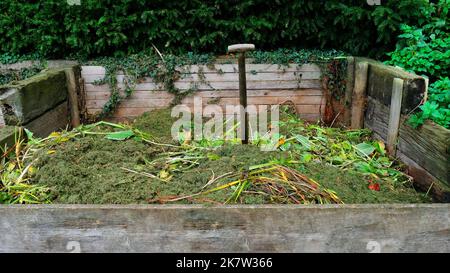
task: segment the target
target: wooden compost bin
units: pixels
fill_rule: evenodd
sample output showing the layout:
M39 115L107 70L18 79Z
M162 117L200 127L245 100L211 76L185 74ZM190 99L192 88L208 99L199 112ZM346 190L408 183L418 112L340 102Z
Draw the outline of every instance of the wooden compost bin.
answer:
M0 206L0 252L450 252L450 204L368 205L247 205L221 206L176 205L4 205ZM248 64L249 103L265 105L293 101L303 119L316 120L322 116L322 110L325 103L320 78L320 69L314 65L295 66L284 70L276 65L264 65ZM209 84L198 84L198 90L193 96L201 96L206 103L212 101L222 104L237 103L238 94L237 67L232 64L218 64L210 71L208 67L191 66L185 76L176 83L178 88L187 89L198 80L198 68L203 69ZM130 99L123 102L113 116L118 119L131 119L147 111L168 106L173 98L171 94L161 89L150 79L145 79L136 89ZM109 96L109 86L93 85L94 81L102 78L105 72L102 67L82 67L82 75L85 82L83 86L86 93L86 108L91 114L99 112ZM371 65L365 77L368 81L362 90L369 95L364 121L366 126L382 137L384 131L373 125L374 116L380 116L381 112L370 110L379 104L372 102L373 70ZM353 75L359 88L360 71L356 67L360 59L350 63L348 92L354 90ZM392 90L392 79L385 77L386 85L383 90ZM192 103L192 96L183 100L187 105ZM401 143L396 150L405 152ZM406 135L400 131L400 140ZM419 161L412 161L416 164L423 164Z
M219 206L215 207L192 205L28 205L0 206L0 252L210 252L418 252L450 252L450 204L423 204L421 205L305 205Z
M302 118L311 121L319 120L324 109L325 102L321 85L321 71L318 65L312 64L306 64L301 66L293 65L287 67L274 64L247 64L246 68L247 74L248 104L261 105L269 105L280 104L290 101L296 105L297 111ZM204 105L211 103L221 105L239 105L238 84L238 71L237 64L218 64L212 65L193 65L179 68L180 78L175 83L175 87L183 91L190 89L197 90L186 98L180 103L193 107L194 97L201 98ZM135 90L130 98L123 101L112 115L117 120L132 119L150 110L168 107L172 101L174 96L157 84L150 78L146 78L135 86ZM82 66L82 75L85 85L87 113L94 114L100 112L110 96L109 85L95 85L94 82L103 79L106 70L99 66ZM124 76L122 73L117 76L119 87L123 88L123 80Z
M388 149L392 149L391 155L400 158L408 167L408 172L414 179L416 185L424 191L429 191L436 200L443 202L450 202L450 130L429 121L419 128L415 129L408 125L407 120L412 112L426 99L428 82L425 78L406 72L400 68L387 66L377 62L363 58L356 58L355 65L355 74L361 73L361 68L364 64L368 66L366 78L366 103L364 121L364 127L371 129L376 137L387 143Z
M48 68L33 76L23 80L0 86L0 129L9 126L21 126L26 128L33 132L35 136L41 137L45 137L54 131L66 129L72 125L78 127L80 119L78 100L80 89L79 79L81 79L80 68L76 63L67 61L48 61ZM7 65L0 65L0 70L17 70L33 66L37 62L29 61ZM2 143L2 138L0 138L0 143ZM80 108L84 108L83 104Z

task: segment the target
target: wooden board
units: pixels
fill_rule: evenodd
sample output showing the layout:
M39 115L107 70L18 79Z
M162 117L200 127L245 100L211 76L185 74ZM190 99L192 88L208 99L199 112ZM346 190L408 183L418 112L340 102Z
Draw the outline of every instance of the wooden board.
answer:
M261 73L253 74L249 72L246 75L248 81L260 81L264 80L285 81L294 81L296 82L302 80L319 80L322 73L313 71L315 72L294 72L278 73L274 72L270 73ZM238 81L238 73L225 73L221 74L206 74L200 77L199 74L181 74L177 80L179 82L189 82L196 81L217 82ZM104 78L104 74L86 74L82 76L84 77L86 83L94 83L95 81L99 81ZM118 74L116 78L119 83L123 83L125 78L124 74ZM152 78L144 78L139 81L152 83L154 82Z
M247 95L248 97L261 96L277 97L308 96L317 96L322 97L322 91L315 89L302 89L300 90L248 90ZM166 91L153 91L150 90L146 91L134 91L129 98L132 99L142 99L165 98L173 98L174 95ZM240 96L238 90L222 90L218 91L201 91L195 92L195 96L198 96L204 98L214 98L218 97L223 98L231 98ZM94 89L90 89L90 91L86 95L86 100L107 100L110 96L110 90L100 91L91 91ZM126 94L123 91L119 93L123 96Z
M321 88L321 70L316 64L307 64L302 66L292 65L288 67L269 64L247 64L247 91L249 104L264 105L282 104L287 101L291 101L295 104L300 115L304 118L311 121L317 121L320 117L325 102ZM195 89L194 95L190 95L181 102L192 107L194 96L202 98L204 105L215 103L222 107L228 104L235 105L239 104L237 64L216 64L214 68L212 66L198 65L179 67L180 77L175 83L175 87L184 90ZM169 106L175 95L164 90L164 86L154 83L150 77L142 80L133 87L134 91L132 95L121 103L112 117L117 118L132 118L150 110ZM102 79L105 74L105 68L98 66L82 66L82 75L85 81L86 101L86 106L89 113L98 113L110 97L110 88L107 84L95 86L94 81ZM123 72L116 76L119 82L118 86L120 93L124 96ZM200 81L199 70L203 73L206 81Z
M253 81L247 80L247 90L258 89L321 89L321 85L320 80L312 80L290 81L268 80ZM175 83L175 87L182 90L194 89L197 90L237 90L239 85L238 81L211 82L207 83L199 82L177 81ZM164 90L164 86L162 85L151 82L138 83L132 88L135 90L141 91L148 90ZM98 86L87 83L87 90L102 90L109 89L109 85L102 85ZM124 89L124 84L120 83L117 85L120 89Z
M278 73L289 72L321 72L320 67L315 64L295 65L289 65L289 66L274 64L254 64L246 63L246 69L249 73L253 72L260 73L270 73L274 72ZM198 73L200 68L201 73L210 73L214 74L229 73L238 73L238 64L215 64L213 65L197 65L183 66L176 69L181 72L188 73ZM106 71L104 67L100 66L82 66L82 75L104 75Z
M428 172L446 186L450 186L449 174L450 166L450 130L446 129L431 122L427 122L417 130L406 124L406 117L402 116L399 133L399 137L398 150ZM382 103L370 97L367 105L369 105L365 118L365 126L378 134L382 139L386 141L388 129L389 115L389 108Z
M194 252L198 253L211 252L221 253L226 252L271 252L275 253L286 252L402 252L450 252L450 204L424 204L418 205L398 204L394 205L255 205L215 206L173 205L24 205L0 206L0 252L110 252ZM175 267L175 261L167 267Z

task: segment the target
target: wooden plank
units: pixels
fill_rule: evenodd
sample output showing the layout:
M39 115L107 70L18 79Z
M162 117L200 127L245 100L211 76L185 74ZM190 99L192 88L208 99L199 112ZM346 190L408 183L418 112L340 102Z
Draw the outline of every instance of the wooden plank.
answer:
M247 88L248 90L287 89L321 89L321 85L320 80L302 80L301 82L289 81L247 81ZM181 90L191 90L193 89L201 91L202 90L238 90L238 81L234 82L212 82L207 84L203 83L179 82L175 82L175 87ZM164 86L153 84L155 83L141 83L136 85L133 89L137 91L159 90L163 90ZM99 90L97 91L104 90L104 91L109 90L109 85L92 85L86 84L86 91ZM124 89L124 84L118 84L118 89Z
M442 185L450 185L450 179L449 175L450 165L450 130L443 127L427 121L424 125L417 129L415 129L406 124L406 118L402 115L400 125L397 150L402 153L431 174L439 180ZM366 113L365 126L373 131L386 141L387 138L389 114L389 108L382 103L370 97L369 102L369 107Z
M311 80L309 79L318 80L321 78L321 73L315 71L278 73L274 72L268 73L260 73L254 74L247 71L246 76L247 80L254 81L268 80L287 81ZM181 75L181 77L178 81L190 82L191 81L201 81L203 80L207 82L224 81L238 81L239 73L232 73L214 74L210 74L205 74L204 79L197 74L189 74Z
M165 106L169 106L173 99L167 98L162 99L158 98L153 99L144 100L138 99L127 99L121 102L120 107L144 107ZM88 109L91 108L102 108L103 106L107 101L108 100L90 100L85 102Z
M121 122L129 122L134 120L143 114L144 113L152 110L154 109L148 110L150 109L141 108L137 108L135 109L140 109L142 110L137 112L137 115L133 116L128 115L128 116L113 116L106 119L106 120L118 123ZM304 120L310 122L315 123L320 121L321 117L321 115L316 113L299 113L299 117ZM228 119L232 116L225 115L224 119Z
M297 105L319 105L324 103L323 97L317 96L310 96L274 97L265 96L261 97L248 97L248 104L261 105L273 105L282 104L287 101L291 101ZM167 106L172 102L172 98L137 99L129 98L120 103L126 107L143 107L152 106L156 104L163 104ZM239 98L203 98L202 100L204 104L208 104L212 102L215 104L224 105L239 105ZM108 100L87 100L85 105L89 108L101 108ZM189 104L193 102L195 96L190 96L183 99L182 102L184 104Z
M289 81L247 81L247 90L258 89L315 89L321 89L321 84L320 80L302 80L301 82ZM237 81L235 82L212 82L208 84L203 83L199 83L194 86L188 82L176 82L174 86L182 90L187 90L193 88L199 90L231 90L238 89L239 82Z
M170 99L146 100L136 100L132 99L123 101L118 107L121 108L150 108L158 106L163 107L169 107L172 100ZM300 113L318 113L320 108L323 109L325 104L312 104L304 103L302 104L296 104ZM222 99L216 102L215 99L202 100L202 105L204 106L213 104L221 106L232 105L239 105L238 99L234 99L231 101ZM88 109L101 109L105 105L106 101L91 100L86 102ZM248 104L263 105L276 105L269 100L258 100L257 103L250 103ZM193 100L186 99L181 103L188 106L193 105Z
M346 126L350 126L351 124L351 112L352 100L354 84L355 70L355 58L350 56L351 57L347 57L347 66L346 85L344 101L344 107L343 121Z
M435 201L440 202L450 203L450 187L448 187L439 182L439 180L413 160L405 155L399 151L397 155L408 167L407 171L410 176L414 177L414 184L416 187L424 192L428 192L430 196L432 196Z
M323 91L314 89L300 89L296 90L249 90L247 94L249 96L277 96L281 97L300 96L322 96ZM173 98L174 95L166 91L135 91L131 94L130 98L141 99L164 98ZM204 97L238 97L238 90L221 90L219 91L199 91L195 92L195 96ZM98 92L94 91L89 91L86 95L86 100L107 99L111 96L109 91L102 91ZM120 95L125 95L123 91Z
M65 68L66 80L67 84L68 98L69 103L70 111L71 124L74 129L79 126L81 122L80 117L79 104L78 99L78 95L77 91L78 87L80 74L79 73L79 66Z
M379 252L427 252L446 253L450 252L449 234L450 226L450 204L398 204L380 205L258 205L209 206L195 205L22 205L0 206L0 252L70 252L74 250L85 253L96 252L140 252L144 253L169 252L221 253L226 252L269 252L273 253L286 252L369 252L375 250Z
M392 92L390 108L388 127L387 138L387 149L390 155L396 156L395 155L398 137L399 127L400 121L401 109L403 90L403 80L399 78L394 78Z
M69 127L70 125L68 117L69 115L68 107L68 103L69 102L65 101L60 104L24 125L23 126L34 133L35 136L43 138L48 136L52 132L63 130Z
M311 71L307 71L303 72L294 72L278 73L274 72L268 73L259 73L255 74L248 72L246 74L248 80L256 81L265 80L291 81L308 80L319 80L321 76L321 72ZM210 73L200 76L197 74L182 74L177 81L180 82L191 82L204 81L208 82L225 81L238 81L238 73L230 73L214 74ZM104 78L104 74L84 74L83 77L86 83L92 83L96 81L102 80ZM119 83L124 82L125 75L119 73L116 78ZM152 83L155 81L151 78L145 77L147 78L140 79L140 82L145 82Z
M128 102L124 102L119 105L117 109L113 115L115 117L123 117L138 116L145 112L150 111L154 109L159 109L167 107L169 105L157 104L150 104L141 106L137 103ZM301 115L312 116L315 118L320 118L320 109L323 109L324 105L296 105L297 113ZM97 103L96 107L92 107L88 108L89 114L97 113L101 111L103 105ZM187 103L186 105L192 109L193 109L193 103ZM221 107L224 114L225 112L225 105L219 104ZM207 106L208 104L204 102L203 106ZM133 103L135 105L129 105Z
M288 66L275 64L254 64L246 63L246 70L250 72L254 71L257 73L287 72L305 72L309 71L314 72L320 72L321 70L319 66L315 64L305 64L300 66L292 64ZM176 69L182 72L198 73L199 69L200 69L202 73L235 73L238 71L237 64L216 64L212 65L197 65L183 66ZM104 75L106 71L104 67L100 66L82 66L82 75Z
M360 62L355 64L355 83L353 91L352 107L351 122L351 128L356 129L363 128L364 121L365 99L366 90L367 84L368 66L368 62Z
M266 96L262 97L248 97L248 105L253 104L258 105L262 104L273 105L281 104L289 100L296 104L301 104L299 105L308 104L322 104L324 101L322 97L318 96L309 96L301 97L303 96L281 97L271 97ZM220 104L239 104L239 98L224 98L220 99Z

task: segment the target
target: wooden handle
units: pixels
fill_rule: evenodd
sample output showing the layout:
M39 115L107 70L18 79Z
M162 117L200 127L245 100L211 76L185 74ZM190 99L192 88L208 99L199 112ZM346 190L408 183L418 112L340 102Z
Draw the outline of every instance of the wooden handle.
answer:
M255 50L255 45L253 44L236 44L228 46L228 51L229 53L238 52L244 52L248 51Z

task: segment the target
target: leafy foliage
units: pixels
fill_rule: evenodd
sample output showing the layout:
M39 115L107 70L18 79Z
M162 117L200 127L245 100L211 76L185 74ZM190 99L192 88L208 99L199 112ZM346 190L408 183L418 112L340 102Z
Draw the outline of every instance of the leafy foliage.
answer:
M400 29L400 23L413 24L423 22L430 7L428 0L385 0L381 6L370 6L365 1L343 0L306 0L290 1L286 0L270 1L255 0L233 1L212 0L208 1L193 0L173 1L151 0L104 1L92 0L82 0L80 5L68 5L67 1L57 0L2 0L0 4L0 54L18 55L35 54L48 58L65 58L79 56L91 58L95 56L123 56L151 48L153 44L163 51L172 53L204 51L223 54L228 44L248 41L256 44L258 48L268 50L283 47L322 48L338 48L352 54L379 56L385 51L393 48Z
M409 122L414 128L416 128L424 123L425 120L430 119L436 123L450 129L450 79L446 77L432 84L429 89L428 99L420 108L422 111L415 114L410 117Z
M409 122L413 127L417 127L423 124L425 120L430 119L443 126L449 128L450 126L450 62L450 25L448 22L450 7L450 0L440 0L436 5L432 5L432 7L427 14L427 20L415 26L401 25L402 34L398 36L399 40L396 50L388 54L392 58L387 63L393 65L397 65L414 72L429 77L432 84L430 85L428 101L423 104L420 108L421 112L411 116Z
M427 75L433 81L442 77L446 77L450 76L450 24L448 23L450 4L450 0L441 0L430 14L428 20L423 24L417 26L401 25L402 34L398 36L399 40L396 51L387 54L392 58L387 63L393 65L397 65L414 72Z

